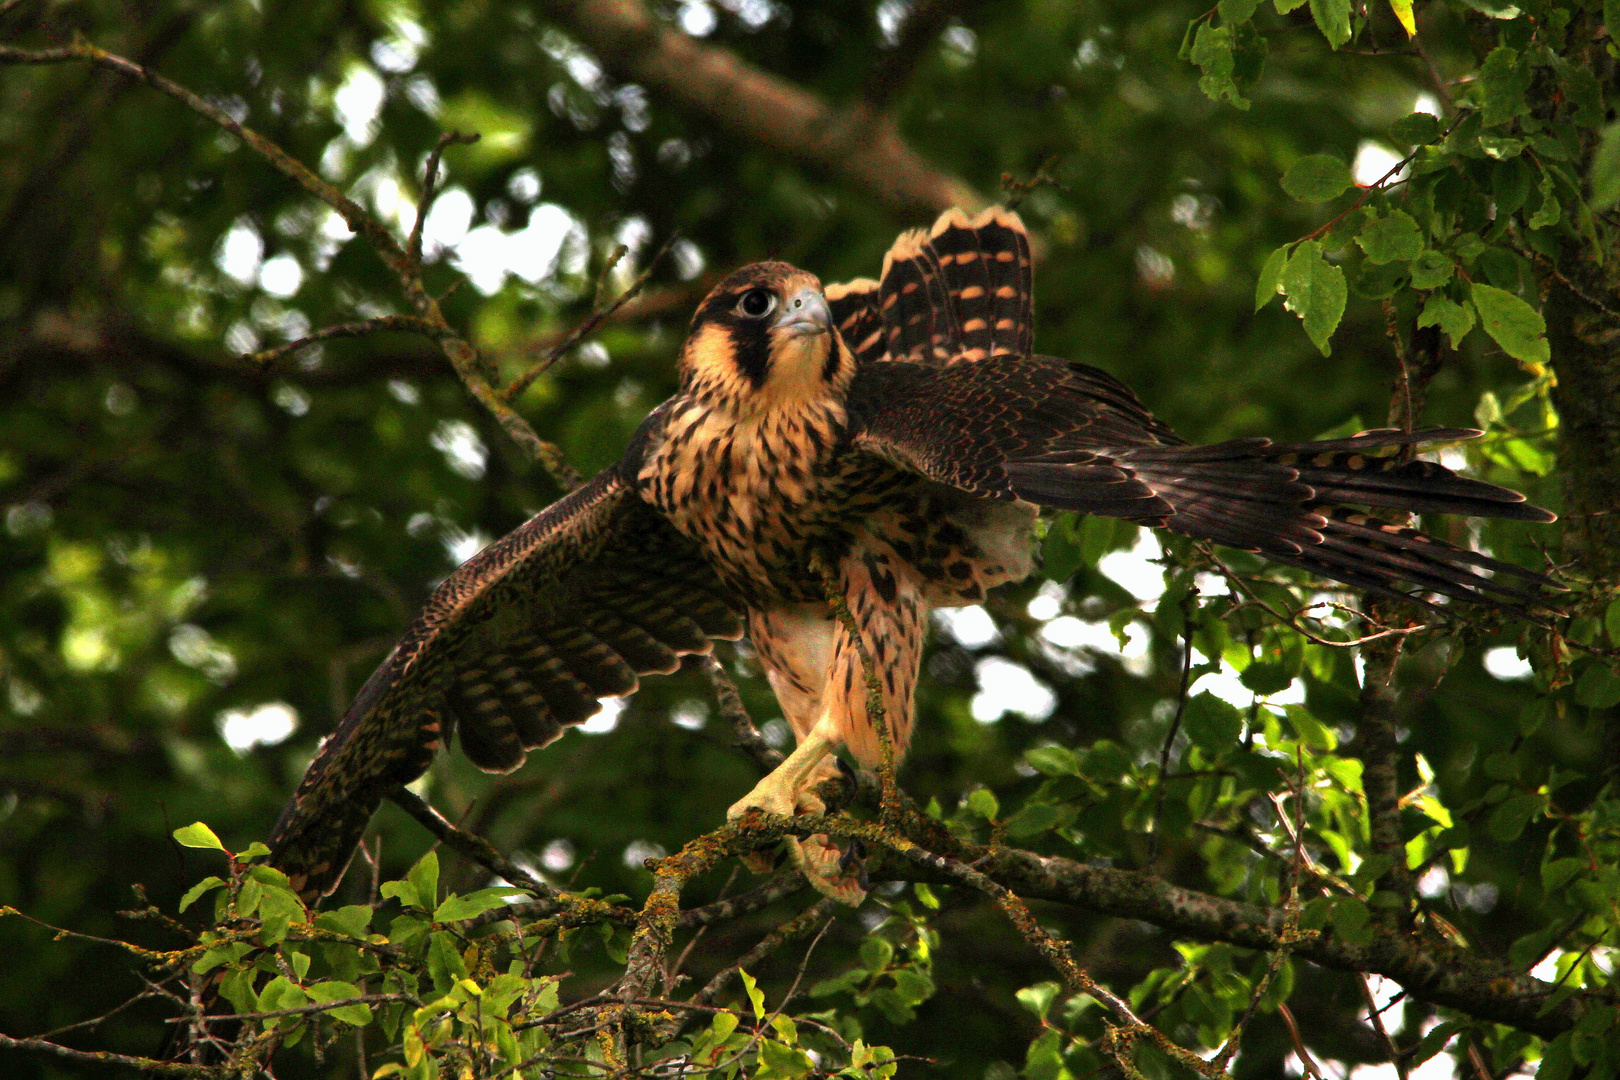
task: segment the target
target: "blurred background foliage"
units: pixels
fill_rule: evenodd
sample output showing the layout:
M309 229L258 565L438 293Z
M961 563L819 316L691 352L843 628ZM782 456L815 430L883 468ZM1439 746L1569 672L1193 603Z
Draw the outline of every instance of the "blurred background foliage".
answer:
M85 933L165 940L158 929L115 919L137 881L165 910L211 866L171 844L168 830L201 817L235 849L265 835L322 736L429 591L461 560L561 494L472 402L431 344L403 334L327 342L267 368L243 356L325 325L404 310L390 274L341 221L236 142L172 101L103 70L0 67L0 902ZM772 255L836 281L876 273L893 235L932 217L769 151L606 71L569 33L566 12L535 1L42 0L6 6L0 40L36 47L78 34L163 72L275 140L390 223L409 229L424 158L442 129L478 131L481 142L447 151L447 189L427 217L428 280L448 312L510 380L585 313L611 250L630 249L606 281L620 289L674 236L638 305L535 382L517 405L586 474L614 461L641 417L674 389L673 357L692 307L718 273ZM1369 184L1408 151L1388 129L1413 110L1448 115L1443 87L1477 69L1496 27L1461 4L1418 4L1427 60L1409 50L1391 8L1368 3L1353 46L1333 52L1305 9L1253 16L1271 49L1244 111L1210 100L1178 50L1202 3L1022 0L955 5L890 102L901 135L928 162L994 200L1004 180L1047 173L1019 208L1043 249L1036 282L1039 351L1105 367L1195 442L1259 434L1293 440L1383 424L1397 367L1379 301L1353 295L1327 358L1279 303L1255 312L1255 281L1271 251L1318 228L1334 211L1288 198L1278 180L1302 156L1329 153ZM1061 522L1047 550L1056 572L941 619L919 696L920 730L901 780L910 794L967 823L1041 804L1014 842L1156 871L1192 888L1274 901L1277 881L1250 852L1192 827L1214 795L1174 794L1151 844L1144 798L1175 708L1186 589L1227 590L1174 552L1168 604L1157 543L1129 528ZM431 801L559 883L644 895L644 861L715 825L756 774L722 728L705 681L688 673L657 681L501 779L445 756L425 783ZM1411 684L1441 683L1402 714L1401 786L1458 809L1516 770L1531 787L1550 765L1576 776L1560 801L1580 810L1603 784L1602 692L1548 706L1506 623L1419 658ZM1054 1077L1089 1062L1040 993L1018 992L1050 975L986 904L942 889L930 997L911 1008L844 1005L874 1040L939 1063L904 1065L905 1075ZM1354 731L1357 666L1347 654L1256 629L1247 642L1208 619L1179 761L1195 770L1233 722L1282 745L1298 734L1325 756ZM688 0L654 5L658 19L841 106L859 100L913 13L906 0ZM1544 386L1478 332L1442 358L1422 421L1493 425L1494 449L1468 452L1475 472L1559 507ZM1569 915L1531 873L1555 825L1539 819L1447 861L1420 850L1423 901L1490 955ZM0 922L0 1031L30 1035L99 1014L139 989L113 958L14 919ZM1232 962L1149 926L1048 904L1038 911L1102 980L1143 997ZM1296 963L1293 1001L1305 1042L1338 1073L1384 1056L1353 977ZM842 971L900 894L884 888L863 912L841 914L811 966L817 980ZM1261 1013L1235 1067L1246 1078L1299 1070L1278 1014ZM802 897L713 933L691 964L702 979L803 903ZM1446 534L1537 566L1553 531L1448 522ZM162 1028L139 1007L79 1036L76 1045L150 1052ZM398 877L430 844L422 830L390 807L376 821L386 874ZM744 645L721 650L768 737L788 733ZM1433 1008L1411 1001L1385 1015L1404 1046L1438 1022ZM1219 977L1201 1005L1167 991L1169 1025L1215 1023ZM4 1054L7 1076L75 1075L73 1067ZM779 994L799 962L790 951L757 972ZM1055 788L1088 768L1118 790ZM606 978L610 961L580 948L573 969ZM474 889L479 872L450 857L446 879ZM729 869L689 897L713 898ZM1523 1042L1492 1067L1518 1069ZM1411 808L1412 835L1438 831ZM1358 827L1345 818L1346 873Z

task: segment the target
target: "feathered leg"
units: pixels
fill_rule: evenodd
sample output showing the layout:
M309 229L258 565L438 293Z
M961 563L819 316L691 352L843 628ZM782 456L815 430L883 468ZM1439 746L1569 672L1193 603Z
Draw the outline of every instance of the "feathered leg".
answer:
M831 754L846 745L861 765L875 769L881 760L881 745L866 709L866 681L860 653L844 626L823 609L795 608L755 614L750 626L758 653L799 740L796 751L727 812L732 820L754 807L776 814L821 813L825 807L813 788L836 772ZM921 656L926 610L919 588L886 555L861 549L847 556L840 565L840 585L882 686L885 716L897 763L905 752L912 726L912 698ZM789 844L794 859L818 891L856 906L866 897L858 878L845 870L843 852L823 834Z

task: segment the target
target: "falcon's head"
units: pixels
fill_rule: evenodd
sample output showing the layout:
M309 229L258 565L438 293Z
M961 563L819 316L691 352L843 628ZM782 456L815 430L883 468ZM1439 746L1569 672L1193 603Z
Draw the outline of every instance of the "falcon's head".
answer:
M684 388L725 402L740 412L807 403L842 391L853 371L853 358L835 330L818 277L783 262L761 262L742 268L721 281L706 297L694 316L680 363Z

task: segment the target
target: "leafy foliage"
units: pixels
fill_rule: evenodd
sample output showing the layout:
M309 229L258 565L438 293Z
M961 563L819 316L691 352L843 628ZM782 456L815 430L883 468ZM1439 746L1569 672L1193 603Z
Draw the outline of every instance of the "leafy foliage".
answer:
M417 825L391 809L379 817L376 887L361 864L327 910L307 911L247 837L262 836L330 721L429 589L465 554L559 494L469 399L440 354L403 333L329 340L266 366L242 357L326 326L406 310L368 245L244 148L160 95L69 67L0 67L0 479L7 508L0 593L5 762L0 898L28 917L143 949L113 978L96 942L59 942L21 918L1 920L0 1030L43 1032L105 1013L160 977L168 992L59 1040L149 1054L195 982L247 1017L233 1045L280 1075L493 1075L514 1067L610 1073L624 1044L644 1072L670 1075L1083 1077L1123 1060L1157 1080L1241 1036L1237 1076L1277 1076L1291 1053L1352 1063L1451 1055L1469 1073L1612 1076L1617 819L1612 780L1620 601L1576 561L1571 617L1539 629L1487 613L1340 610L1355 599L1231 551L1204 551L1109 520L1053 518L1044 536L1045 577L996 595L974 621L947 619L927 661L917 742L902 781L921 807L907 835L950 860L954 878L872 841L872 906L833 918L790 891L714 921L685 960L705 999L677 978L626 1016L603 992L626 977L658 859L703 836L753 777L692 672L647 683L614 723L570 735L513 777L487 778L448 756L427 780L434 801L567 897L527 896L460 854L439 859ZM992 195L1003 172L1053 181L1012 191L1042 242L1038 348L1112 369L1189 438L1341 436L1382 420L1479 424L1486 436L1445 453L1555 505L1557 325L1543 295L1560 276L1613 257L1620 149L1612 108L1614 4L1224 0L970 9L924 52L893 105L898 132L931 163ZM836 281L874 272L904 217L862 184L793 163L724 122L614 77L546 6L376 3L267 13L258 4L152 5L149 19L94 3L0 13L6 45L56 45L75 31L153 65L270 136L403 236L411 226L424 158L446 128L483 135L444 154L449 183L428 228L426 280L452 322L476 343L496 385L509 384L679 232L644 301L535 379L514 406L585 473L614 460L645 411L668 393L679 328L714 272L776 253ZM693 3L653 13L840 107L863 100L904 34L893 5ZM1362 998L1373 954L1404 943L1441 965L1475 959L1454 995L1414 978L1378 1035ZM1019 849L1087 885L1048 893L1022 926L959 868L1008 881ZM1164 1042L1135 1030L1039 949L1061 938ZM1509 522L1447 536L1540 568L1539 533ZM744 648L721 654L754 717L777 716L756 662ZM688 911L753 889L720 860L680 893ZM1154 901L1173 885L1207 919L1178 922ZM113 920L137 881L154 897L131 926ZM55 1075L48 1057L7 1057L8 1075ZM685 925L662 958L673 965L698 931ZM281 716L285 741L246 742ZM1257 911L1279 931L1240 936Z

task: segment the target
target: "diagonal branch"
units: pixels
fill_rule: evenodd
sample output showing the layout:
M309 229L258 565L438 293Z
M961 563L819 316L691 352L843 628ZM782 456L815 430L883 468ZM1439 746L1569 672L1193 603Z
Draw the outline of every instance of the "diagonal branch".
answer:
M639 0L551 0L549 11L618 77L643 84L685 110L707 118L734 135L857 185L897 212L929 215L958 204L973 209L985 201L965 183L935 168L906 144L890 122L872 123L864 104L850 111L838 111L811 92L746 63L727 50L702 43L662 22Z
M269 139L248 128L190 90L137 63L80 39L66 46L33 51L0 45L0 65L48 64L83 61L121 73L166 94L238 138L317 199L334 209L357 234L362 235L386 266L393 271L416 315L433 328L433 336L472 395L497 419L508 435L564 487L576 487L579 479L556 446L539 438L530 426L482 376L477 349L448 324L438 302L423 286L420 264L380 221ZM464 136L452 136L448 142L460 141Z

